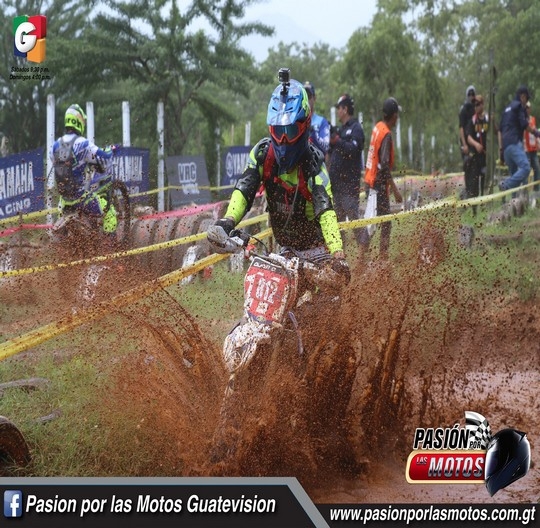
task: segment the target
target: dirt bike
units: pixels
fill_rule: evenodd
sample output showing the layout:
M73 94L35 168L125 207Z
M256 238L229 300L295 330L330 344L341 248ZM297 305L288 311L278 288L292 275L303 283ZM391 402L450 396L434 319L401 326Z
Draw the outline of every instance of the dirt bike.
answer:
M111 236L103 234L102 225L103 217L86 214L78 207L66 207L61 215L54 224L51 231L52 243L56 253L66 260L78 260L95 256L108 252L121 250L127 248L129 241L131 215L129 193L125 184L118 180L109 180L94 191L88 193L88 199L95 195L106 198L107 204L104 214L108 212L109 208L113 207L117 218L117 224L116 235ZM63 268L59 270L59 283L62 295L78 306L95 300L101 282L111 267L111 263L107 262L71 268Z
M257 454L263 445L276 456L267 457L268 467L262 471L275 471L284 458L275 451L288 450L303 467L316 465L322 436L335 433L342 428L355 370L354 352L349 345L339 345L339 326L340 294L349 277L332 269L332 257L323 251L310 260L304 253L286 250L281 253L258 254L249 243L251 235L236 229L227 237L222 227L212 226L208 231L208 239L223 253L244 253L251 261L244 280L244 315L227 336L223 348L223 357L229 376L214 437L211 460L222 465L234 461L240 473L244 465L247 471L255 459L259 465L262 459ZM290 435L292 431L308 440L297 446ZM294 428L290 426L290 415L294 415Z

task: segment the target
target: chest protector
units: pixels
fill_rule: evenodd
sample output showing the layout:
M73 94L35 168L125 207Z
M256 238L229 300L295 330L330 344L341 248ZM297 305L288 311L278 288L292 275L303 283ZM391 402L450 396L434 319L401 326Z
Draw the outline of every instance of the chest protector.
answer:
M309 249L324 244L324 240L319 223L315 220L309 220L306 215L306 202L312 202L312 194L308 187L306 177L306 167L307 169L307 178L312 177L309 173L310 161L310 150L306 149L306 159L302 158L297 168L298 185L292 185L282 179L278 175L278 166L273 146L270 142L263 164L263 183L267 196L267 206L274 235L278 243L282 246L287 246L300 250Z
M65 142L61 137L59 148L55 151L53 163L56 183L59 194L64 198L68 200L72 200L78 198L79 194L79 188L73 174L73 169L77 161L73 149L73 145L78 136L74 136L72 140Z

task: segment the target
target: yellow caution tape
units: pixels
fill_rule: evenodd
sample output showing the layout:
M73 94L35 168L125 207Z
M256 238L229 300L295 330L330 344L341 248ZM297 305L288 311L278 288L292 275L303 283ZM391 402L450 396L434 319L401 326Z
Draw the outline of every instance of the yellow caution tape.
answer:
M194 274L230 256L226 254L212 254L187 267L174 271L127 291L119 294L108 300L101 302L86 309L78 311L57 321L53 322L20 336L8 340L0 344L0 361L38 345L52 338L62 334L92 320L99 319L114 310L129 305L150 294L160 289L169 287L177 283L186 277ZM269 237L273 231L269 228L257 234L257 239L263 239Z
M9 277L20 276L76 266L81 265L86 265L103 262L119 258L127 257L170 248L179 245L192 243L206 238L206 231L192 235L147 246L89 258L63 263L52 264L14 270L0 271L0 279ZM266 213L244 220L238 226L242 227L266 221L268 215Z
M228 257L222 254L212 254L187 267L174 271L100 303L87 309L75 313L60 320L56 321L0 344L0 361L42 343L56 336L66 332L94 319L99 318L120 307L126 306L162 288L168 287L191 275ZM351 229L401 218L424 212L446 207L458 208L486 203L516 193L518 189L512 189L491 195L478 197L465 200L459 200L454 197L443 201L437 201L410 211L406 211L373 218L341 222L340 227L347 229ZM182 243L187 243L204 238L206 233L199 234L138 249L76 262L56 265L56 267L64 267L84 263L96 262L127 255L165 248ZM267 221L267 214L262 214L239 223L239 227ZM258 239L269 237L273 231L269 228L256 235ZM26 270L12 270L29 273L44 269L38 268L30 268ZM538 182L533 182L520 187L519 190L531 187ZM1 272L0 276L10 276L10 272Z

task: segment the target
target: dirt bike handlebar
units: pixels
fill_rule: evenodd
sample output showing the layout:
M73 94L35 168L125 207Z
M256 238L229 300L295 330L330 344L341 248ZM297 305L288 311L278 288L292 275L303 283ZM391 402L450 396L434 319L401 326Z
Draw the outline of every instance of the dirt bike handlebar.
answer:
M347 265L345 271L341 271L335 268L336 262L331 259L324 263L314 263L300 257L292 257L298 260L297 269L301 271L307 281L320 287L324 290L338 290L347 284L350 279L350 272ZM207 238L217 253L240 253L244 252L246 256L259 256L263 258L269 258L251 251L248 246L253 237L248 233L240 229L233 229L228 236L226 232L219 224L208 227ZM285 256L271 254L271 260L275 263L280 260L280 265L284 265L283 261L288 260Z
M217 253L223 254L228 253L234 254L243 252L249 242L250 236L246 233L240 230L234 230L228 235L221 225L211 225L207 231L207 238L210 243Z

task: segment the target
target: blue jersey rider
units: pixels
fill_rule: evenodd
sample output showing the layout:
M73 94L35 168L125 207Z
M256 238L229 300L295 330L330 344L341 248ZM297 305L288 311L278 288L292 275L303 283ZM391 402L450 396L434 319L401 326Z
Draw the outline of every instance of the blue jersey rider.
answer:
M251 208L256 194L262 182L265 189L270 222L276 240L283 250L310 260L330 262L335 270L349 276L349 269L344 257L342 241L335 212L333 208L330 181L324 161L324 155L309 139L311 120L311 111L306 90L298 81L288 78L289 70L283 69L279 71L281 84L274 89L268 106L267 119L270 136L259 141L250 152L246 167L233 192L225 217L215 223L224 230L223 235L228 235ZM209 241L219 252L219 240L213 240L209 232Z
M112 177L111 169L113 152L111 148L101 149L84 137L86 122L86 115L78 104L71 104L66 111L64 122L65 128L64 135L57 139L53 145L51 153L51 157L55 172L56 185L60 196L59 208L62 215L76 210L84 215L97 219L102 219L102 229L105 234L115 239L117 224L116 212L112 203L110 204L105 196L96 192L104 185L110 182Z
M328 152L330 144L330 125L327 119L323 116L318 114L314 111L316 100L315 86L311 82L307 81L303 85L307 93L311 111L311 121L310 140L326 155Z

